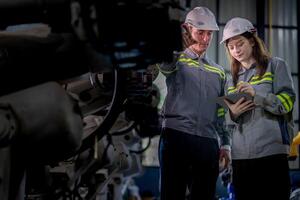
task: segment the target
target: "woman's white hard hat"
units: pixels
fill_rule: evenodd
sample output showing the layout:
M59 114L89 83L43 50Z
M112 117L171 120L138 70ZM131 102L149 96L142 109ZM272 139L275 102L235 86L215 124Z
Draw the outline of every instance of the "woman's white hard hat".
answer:
M256 30L252 23L248 20L244 18L236 17L228 21L225 26L223 32L222 40L220 43L220 44L233 37L244 33L247 32L253 33L257 31Z

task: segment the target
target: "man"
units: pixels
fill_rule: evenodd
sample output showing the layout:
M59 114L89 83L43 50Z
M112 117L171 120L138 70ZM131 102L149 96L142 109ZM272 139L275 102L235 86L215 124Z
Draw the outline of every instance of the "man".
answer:
M184 200L188 188L191 200L214 200L216 183L219 172L219 159L228 166L230 159L229 135L224 128L224 109L218 106L215 102L216 98L223 95L224 86L226 80L223 68L207 58L205 53L210 44L213 35L213 31L219 30L214 14L207 7L196 7L187 14L183 28L185 29L184 38L184 42L186 49L181 53L177 55L177 58L173 64L166 64L156 65L159 69L166 77L166 82L168 91L163 110L163 129L161 137L160 146L161 182L161 200Z

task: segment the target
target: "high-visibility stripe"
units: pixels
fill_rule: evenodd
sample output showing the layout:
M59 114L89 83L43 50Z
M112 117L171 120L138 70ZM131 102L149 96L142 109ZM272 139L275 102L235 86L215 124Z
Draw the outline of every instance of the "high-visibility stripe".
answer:
M225 73L221 70L218 68L205 64L204 65L204 66L207 70L218 73L221 77L223 79L225 79Z
M256 81L257 77L253 77L250 81L249 84L251 85L255 85L268 81L272 82L273 80L273 76L269 75L265 76L263 76L264 78L257 80ZM229 94L237 91L236 87L230 86L232 87L228 87L227 91L228 91ZM241 84L245 82L243 81L241 81L237 83L237 87Z
M179 61L184 63L188 65L188 66L192 66L198 68L201 66L195 61L191 59L181 58L180 57Z
M271 77L267 77L256 81L250 81L249 84L254 85L262 83L268 81L272 82L273 80L273 78Z
M177 70L177 68L174 69L170 71L168 71L161 69L159 64L156 64L156 66L159 70L160 71L164 74L170 74Z
M205 69L211 72L219 74L222 80L223 79L224 81L225 77L226 76L221 73L221 72L214 69L206 68L205 66Z
M267 75L269 76L265 76L259 77L260 76L255 76L250 79L250 81L254 81L262 79L268 77L272 78L275 76L271 75Z
M276 95L279 99L287 111L287 112L291 111L293 107L293 103L292 99L288 94L284 93L279 93L281 94Z
M209 71L215 73L219 74L221 78L221 79L225 79L225 73L223 71L218 68L205 64L204 63L204 68ZM184 58L183 56L180 56L179 61L185 63L189 66L198 67L200 67L200 64L196 61L192 59L188 58Z
M219 108L217 111L217 116L220 117L224 116L225 114L225 109L223 108Z
M190 67L200 68L200 65L196 64L192 62L187 62L184 64L186 64Z
M180 58L179 61L183 62L187 63L185 62L190 63L194 63L195 65L199 65L200 66L198 62L192 59L188 58Z
M281 94L287 101L292 111L293 105L293 101L291 97L287 94L285 93L281 93Z
M253 81L257 79L261 79L267 77L273 77L274 75L270 72L266 72L263 76L259 77L261 76L253 76L250 81Z
M277 97L280 101L287 112L289 112L291 110L288 104L286 99L280 94L276 95Z
M229 87L227 90L229 95L230 94L236 92L238 90L234 87Z
M233 93L237 91L237 88L233 86L229 87L228 86L227 92L228 90L228 94L229 94ZM237 87L238 86L243 83L245 82L243 81L241 81L237 83Z

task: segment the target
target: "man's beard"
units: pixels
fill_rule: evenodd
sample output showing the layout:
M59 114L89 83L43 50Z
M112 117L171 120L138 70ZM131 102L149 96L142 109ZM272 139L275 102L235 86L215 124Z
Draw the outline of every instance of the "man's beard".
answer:
M208 48L203 48L199 47L201 48L197 47L200 45L195 46L197 45L191 45L190 48L192 51L199 55L202 55L207 49Z

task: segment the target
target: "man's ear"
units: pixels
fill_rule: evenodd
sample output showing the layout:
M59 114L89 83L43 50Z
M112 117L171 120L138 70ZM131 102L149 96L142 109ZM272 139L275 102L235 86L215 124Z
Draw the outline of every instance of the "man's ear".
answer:
M189 27L190 26L186 23L184 23L181 25L183 33L189 33L190 32Z

